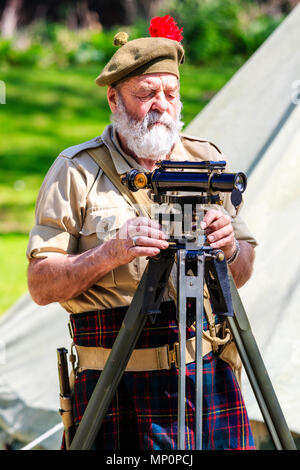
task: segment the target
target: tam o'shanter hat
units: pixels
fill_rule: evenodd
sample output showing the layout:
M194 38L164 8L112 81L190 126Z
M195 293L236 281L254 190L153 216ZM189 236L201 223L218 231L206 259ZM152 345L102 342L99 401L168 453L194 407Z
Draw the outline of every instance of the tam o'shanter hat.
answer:
M133 76L148 74L157 72L175 74L179 79L179 65L184 61L184 49L180 42L183 38L182 33L183 28L179 29L173 18L168 15L161 17L156 17L151 20L149 29L150 37L146 37L127 41L128 37L127 33L123 32L118 33L114 39L114 44L120 47L115 53L106 65L101 73L96 79L96 83L100 86L113 85L117 83Z

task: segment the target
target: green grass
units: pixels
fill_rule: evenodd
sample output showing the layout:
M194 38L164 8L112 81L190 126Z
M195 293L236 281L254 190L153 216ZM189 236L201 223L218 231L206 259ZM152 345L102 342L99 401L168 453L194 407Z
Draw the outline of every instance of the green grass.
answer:
M37 193L48 168L61 150L69 146L82 142L100 134L108 123L110 113L106 100L106 90L95 85L94 80L102 67L91 65L57 69L53 68L47 69L24 67L6 68L1 70L0 77L6 84L6 105L0 105L0 244L1 261L0 278L0 314L12 305L27 289L26 273L27 263L25 254L29 231L34 223L34 209ZM186 64L182 67L181 78L181 96L183 103L183 120L186 125L195 117L214 95L229 79L242 63L236 62L198 67Z

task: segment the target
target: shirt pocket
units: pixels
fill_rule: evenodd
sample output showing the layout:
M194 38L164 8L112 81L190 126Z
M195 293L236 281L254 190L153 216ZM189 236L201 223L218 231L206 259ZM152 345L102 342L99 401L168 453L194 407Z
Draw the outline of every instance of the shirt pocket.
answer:
M92 235L96 238L96 245L99 245L113 237L126 221L135 215L133 210L116 207L102 209L96 208L89 208L87 211L83 226L80 232L81 237L88 237Z

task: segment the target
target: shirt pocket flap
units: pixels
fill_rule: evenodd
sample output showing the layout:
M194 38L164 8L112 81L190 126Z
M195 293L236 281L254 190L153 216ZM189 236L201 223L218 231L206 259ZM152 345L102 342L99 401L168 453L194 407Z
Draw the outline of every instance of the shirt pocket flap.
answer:
M88 209L85 219L84 223L80 232L80 235L87 236L94 234L96 234L99 241L105 241L112 237L118 229L120 229L128 219L134 217L134 211L126 208L112 207L114 208L96 209Z

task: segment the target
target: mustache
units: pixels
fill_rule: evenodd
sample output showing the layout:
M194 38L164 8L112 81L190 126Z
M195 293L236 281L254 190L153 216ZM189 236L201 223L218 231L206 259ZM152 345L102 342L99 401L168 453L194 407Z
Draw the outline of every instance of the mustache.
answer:
M165 126L169 129L171 130L172 126L173 123L174 125L174 120L171 118L167 112L165 112L162 114L157 111L149 111L145 117L143 121L144 126L148 129L152 127L156 124L161 124Z
M162 124L169 130L167 131L173 132L175 127L179 132L184 124L181 120L182 103L180 99L178 99L177 107L177 111L175 119L174 119L165 111L162 113L156 110L149 110L147 114L146 114L141 122L136 115L129 112L125 103L123 97L119 91L117 94L117 111L112 117L112 121L117 124L121 116L125 117L129 125L133 125L135 128L139 128L142 132L146 132L151 130L155 124Z

